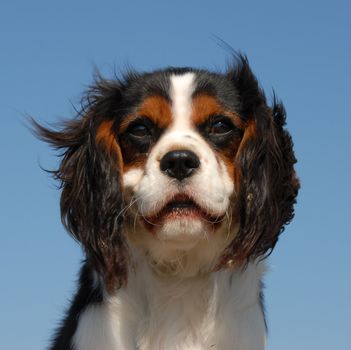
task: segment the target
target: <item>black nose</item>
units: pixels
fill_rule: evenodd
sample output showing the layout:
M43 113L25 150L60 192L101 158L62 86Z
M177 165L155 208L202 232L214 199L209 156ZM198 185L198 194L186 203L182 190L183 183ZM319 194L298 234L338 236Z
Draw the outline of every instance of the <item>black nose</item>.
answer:
M168 152L161 160L160 165L161 171L165 172L168 176L176 178L180 181L187 177L191 176L194 172L200 165L200 160L194 152L187 150L176 150Z

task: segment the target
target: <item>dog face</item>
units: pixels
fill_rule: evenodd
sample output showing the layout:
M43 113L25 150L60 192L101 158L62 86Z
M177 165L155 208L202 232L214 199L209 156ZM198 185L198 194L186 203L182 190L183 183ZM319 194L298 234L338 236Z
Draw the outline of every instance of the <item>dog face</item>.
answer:
M284 128L285 116L283 106L274 100L273 107L268 107L263 93L249 67L246 58L239 56L235 66L224 75L188 68L172 68L145 74L130 74L120 81L98 80L88 94L87 105L77 120L66 123L61 131L52 131L35 124L40 136L64 152L60 168L54 173L63 185L61 204L63 221L70 232L83 244L89 261L103 277L108 290L112 290L125 282L126 278L129 251L135 247L148 255L157 268L191 275L234 264L241 265L251 259L263 256L273 248L283 227L293 217L293 206L299 185L292 166L295 162L290 136Z
M235 234L234 226L229 228L229 221L233 217L235 167L233 161L242 137L243 123L235 112L218 101L225 96L209 93L208 88L216 85L214 79L220 77L201 72L183 71L175 73L171 70L163 73L167 88L162 96L151 94L144 97L133 113L122 118L120 125L116 128L123 161L123 186L125 196L131 205L125 215L130 217L129 237L135 242L146 247L158 264L181 260L182 253L190 251L197 245L201 246L201 252L205 250L203 263L213 261L208 256L209 251L216 253L221 252ZM225 91L231 95L229 101L234 101L235 97L229 83L223 79L223 83L228 85ZM152 75L148 79L154 79L153 84L159 84L159 78ZM195 269L182 267L189 273ZM219 245L216 249L211 249L212 244ZM201 78L202 85L196 80ZM206 242L209 246L203 247Z

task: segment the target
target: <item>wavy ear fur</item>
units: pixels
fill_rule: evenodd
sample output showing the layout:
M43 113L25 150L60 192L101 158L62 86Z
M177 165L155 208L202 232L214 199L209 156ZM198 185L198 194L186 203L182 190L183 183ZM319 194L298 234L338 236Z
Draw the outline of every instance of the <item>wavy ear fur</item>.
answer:
M239 233L225 253L224 258L226 262L230 261L241 264L258 257L264 257L271 252L277 242L279 234L284 230L284 226L290 222L294 215L293 205L300 185L293 167L296 160L293 151L293 145L290 135L285 129L285 111L283 105L277 101L275 97L271 108L267 106L265 96L250 68L246 57L239 56L239 64L228 73L231 80L239 94L240 102L240 114L247 122L247 127L235 161L240 173L239 188L239 206L240 228Z
M110 291L121 286L126 281L126 253L125 244L121 232L122 216L119 215L122 208L123 202L120 179L120 170L118 166L120 160L114 158L119 156L103 147L96 141L96 131L99 124L108 117L112 117L118 108L118 104L121 99L121 83L99 79L96 84L87 94L85 107L75 120L62 123L58 131L44 127L33 120L32 124L36 134L39 138L49 143L57 150L62 150L60 167L56 170L51 172L60 183L62 190L61 203L61 215L63 223L68 231L83 245L89 263L103 276L107 290Z

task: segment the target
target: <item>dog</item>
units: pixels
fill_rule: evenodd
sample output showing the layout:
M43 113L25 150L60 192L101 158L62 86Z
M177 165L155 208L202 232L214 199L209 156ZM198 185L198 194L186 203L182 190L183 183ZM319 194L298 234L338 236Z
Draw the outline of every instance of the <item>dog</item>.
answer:
M86 95L81 110L75 119L67 121L55 129L46 127L33 121L37 135L60 152L61 160L58 169L52 172L62 187L61 204L62 221L67 230L83 247L86 258L82 265L77 291L65 316L52 341L50 350L203 350L208 349L261 350L265 348L266 336L262 283L266 258L272 250L285 226L293 217L299 181L294 170L295 159L291 137L285 127L285 109L274 95L272 106L268 105L265 96L244 55L237 54L232 65L223 73L191 68L168 68L148 73L127 72L122 78L108 80L98 76Z

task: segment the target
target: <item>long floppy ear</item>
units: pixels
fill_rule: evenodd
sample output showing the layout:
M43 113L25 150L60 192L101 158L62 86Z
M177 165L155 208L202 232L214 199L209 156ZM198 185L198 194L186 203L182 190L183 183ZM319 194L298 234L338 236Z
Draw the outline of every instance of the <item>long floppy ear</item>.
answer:
M279 234L284 230L284 226L290 222L294 215L293 205L295 204L299 185L293 166L296 161L293 150L293 145L290 135L285 129L285 111L283 105L277 102L275 97L271 108L267 106L264 94L250 68L246 57L238 55L239 64L228 73L231 80L239 94L240 104L240 114L246 122L246 129L235 160L239 175L238 189L240 228L238 234L224 254L224 262L228 262L242 264L258 257L264 257L272 251L278 239Z
M34 130L38 137L49 143L56 149L61 151L61 162L59 168L51 173L59 181L62 189L61 202L61 213L62 221L66 228L83 246L87 257L88 263L102 275L108 291L112 291L122 285L126 279L126 253L125 244L121 231L122 218L120 214L123 203L120 174L121 159L118 145L113 135L106 135L107 131L105 125L113 123L113 118L121 98L121 86L116 82L107 81L100 79L89 91L86 97L86 105L76 119L62 123L58 130L49 129L32 120ZM110 138L110 147L105 147L100 140L102 136Z

